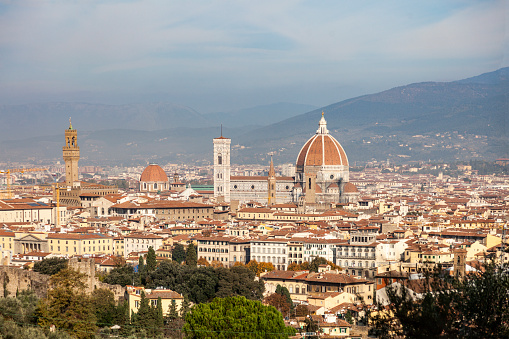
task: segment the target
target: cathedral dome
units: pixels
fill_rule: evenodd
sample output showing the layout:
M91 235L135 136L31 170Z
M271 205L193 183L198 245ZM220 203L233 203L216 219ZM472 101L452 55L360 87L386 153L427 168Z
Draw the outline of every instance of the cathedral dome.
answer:
M146 167L144 171L142 173L140 181L143 182L167 182L168 178L166 174L162 168L159 165L155 164L150 164L150 165Z
M306 142L298 155L296 165L301 166L348 166L348 160L345 151L337 140L329 134L326 126L326 122L322 112L322 117L319 123L319 127L315 135Z

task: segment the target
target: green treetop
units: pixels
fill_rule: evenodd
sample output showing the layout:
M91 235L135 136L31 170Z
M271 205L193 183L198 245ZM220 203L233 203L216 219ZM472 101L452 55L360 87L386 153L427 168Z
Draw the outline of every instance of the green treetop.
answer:
M187 338L286 338L296 333L293 328L285 326L281 313L271 306L265 306L261 302L247 299L245 297L237 296L238 297L216 298L210 303L195 305L186 317L186 322L184 326L184 332Z

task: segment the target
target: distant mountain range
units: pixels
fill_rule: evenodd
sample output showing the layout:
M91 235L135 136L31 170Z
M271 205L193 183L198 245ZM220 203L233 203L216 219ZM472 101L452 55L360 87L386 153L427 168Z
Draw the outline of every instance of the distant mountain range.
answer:
M344 147L351 164L373 160L387 160L399 162L416 161L449 161L475 159L489 160L508 156L509 67L471 78L447 83L427 82L398 87L381 92L350 99L317 109L311 106L288 103L281 103L231 112L200 114L191 108L167 103L134 104L113 106L82 103L59 103L0 106L0 161L45 162L61 159L61 147L63 143L63 130L68 127L67 117L72 116L73 126L78 129L79 143L82 157L81 164L102 164L107 165L155 162L179 162L205 164L211 161L212 138L219 135L219 123L224 124L223 135L232 138L232 163L267 163L269 154L274 154L276 163L294 162L303 143L316 131L323 110L330 132Z

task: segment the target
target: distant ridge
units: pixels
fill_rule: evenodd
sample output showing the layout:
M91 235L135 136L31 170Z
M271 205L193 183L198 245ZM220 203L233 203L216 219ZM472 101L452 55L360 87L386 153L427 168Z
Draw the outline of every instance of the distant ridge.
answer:
M273 153L275 163L293 163L302 145L316 130L321 111L325 112L329 130L344 147L351 164L375 160L399 162L418 161L452 161L475 159L491 160L509 156L507 119L509 110L509 68L505 68L458 81L416 83L346 100L317 109L262 127L245 126L225 129L223 134L232 138L232 163L268 163L268 153ZM200 114L191 108L165 103L111 106L106 105L59 103L12 106L0 106L1 121L0 132L4 141L0 143L0 158L4 161L24 161L28 158L35 161L61 160L62 133L69 115L73 115L73 125L78 126L82 157L81 164L145 163L149 161L163 161L210 164L212 150L211 139L218 136L219 125L213 116ZM7 135L15 141L5 141ZM265 120L256 125L267 125ZM258 119L266 119L261 114Z
M325 111L329 129L345 148L350 160L357 161L382 160L386 159L423 161L432 160L451 161L475 158L493 159L502 156L507 156L509 94L508 67L496 71L459 81L441 83L437 82L425 82L396 87L382 92L349 99L300 115L248 133L233 141L249 147L240 161L246 161L250 159L265 158L266 152L276 152L282 162L294 162L302 143L313 134L321 111ZM446 145L442 143L446 137L436 137L436 133L452 133L473 135L474 140L467 141L456 136L455 145ZM425 135L424 140L418 140L414 135ZM455 147L459 143L464 143L468 147ZM485 140L481 138L475 139L475 135L486 136Z

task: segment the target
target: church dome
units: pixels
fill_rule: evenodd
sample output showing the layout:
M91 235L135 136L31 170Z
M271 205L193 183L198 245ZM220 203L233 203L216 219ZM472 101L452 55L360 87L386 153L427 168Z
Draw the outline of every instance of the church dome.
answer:
M146 167L142 173L140 181L143 182L167 182L168 178L166 174L162 168L159 165L155 164L150 164L150 165Z
M322 112L322 117L319 123L319 127L315 135L306 142L299 153L296 164L298 166L348 166L348 160L345 151L337 140L329 134L326 126L326 122Z
M359 192L357 188L353 183L349 182L346 182L344 186L344 193L357 193Z

